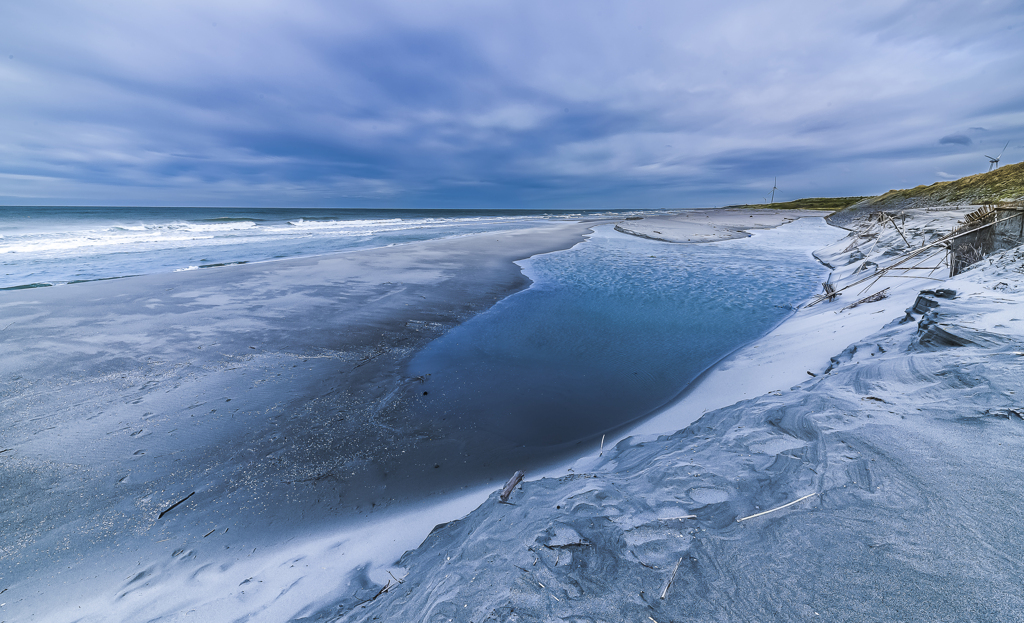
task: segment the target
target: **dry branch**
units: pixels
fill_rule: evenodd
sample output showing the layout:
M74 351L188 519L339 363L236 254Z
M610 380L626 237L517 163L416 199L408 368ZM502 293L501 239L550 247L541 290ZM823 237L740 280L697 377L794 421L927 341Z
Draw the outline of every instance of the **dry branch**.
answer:
M778 507L771 509L752 515L737 519L736 521L740 522L755 518L786 508L818 494L816 493L812 493L798 499Z
M888 297L888 292L889 288L888 287L876 293L860 299L848 305L839 311L844 311L856 307L861 304L864 303L876 302L884 299Z
M167 508L158 515L158 519L160 519L169 512L193 496L195 493L194 491L184 498L176 502Z
M804 307L811 307L827 299L831 300L842 291L873 279L879 279L891 270L907 270L901 265L920 255L925 251L937 247L948 247L951 241L958 238L1018 217L1012 216L996 221L990 222L970 231L958 232L947 234L932 242L916 249L902 256L895 262L887 267L881 268L875 273L837 289L833 292L828 292L818 295Z
M912 247L912 246L898 226L895 222L892 216L888 216L889 220L893 225L896 230L907 245L908 247Z
M508 503L508 499L514 489L523 479L525 475L525 471L517 470L504 486L499 497L502 503Z
M681 563L683 558L681 557L677 562L671 576L662 593L660 598L663 600L667 597L667 593L673 582L679 567Z

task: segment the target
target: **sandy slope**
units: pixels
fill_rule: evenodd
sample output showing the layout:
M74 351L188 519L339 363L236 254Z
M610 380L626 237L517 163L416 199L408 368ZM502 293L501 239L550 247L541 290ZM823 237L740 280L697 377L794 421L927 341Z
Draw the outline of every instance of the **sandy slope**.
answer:
M564 475L525 483L506 506L493 497L466 518L438 527L422 545L398 561L405 574L402 584L357 586L306 620L385 621L765 621L1019 621L1024 615L1024 591L1020 590L1024 542L1017 533L1024 517L1020 501L1024 436L1024 248L1002 252L952 280L939 269L912 279L897 273L870 284L861 297L888 287L889 299L845 309L858 295L854 292L800 312L770 336L733 357L704 381L724 392L731 386L747 395L771 385L773 390L708 413L685 429L670 435L630 437L600 457L581 461ZM819 255L836 269L840 285L862 277L899 253L906 244L894 229L859 222L851 235ZM949 229L959 212L910 212L903 232L914 246ZM729 398L696 391L678 404L663 425L699 416L695 411ZM904 312L924 287L956 289L956 299L929 297L937 305L926 314ZM752 380L766 360L780 370L766 380ZM743 521L738 520L806 497L788 508Z
M709 242L747 237L752 230L773 228L803 217L819 217L823 215L821 211L764 209L736 209L721 208L686 210L672 215L647 217L619 222L615 227L617 231L649 239L680 243Z

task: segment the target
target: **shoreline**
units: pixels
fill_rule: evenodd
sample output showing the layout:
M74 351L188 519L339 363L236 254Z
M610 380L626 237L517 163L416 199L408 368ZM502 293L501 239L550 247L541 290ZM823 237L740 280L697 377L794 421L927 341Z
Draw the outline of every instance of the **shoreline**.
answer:
M71 582L61 592L70 601L113 589L108 580L139 561L175 560L170 554L184 546L208 550L214 528L218 547L272 546L285 539L360 522L399 499L404 503L467 487L464 470L453 461L460 451L442 424L403 421L403 403L415 400L416 383L402 372L411 354L452 327L530 284L515 260L576 245L594 223L560 223L346 253L229 266L213 271L188 271L7 292L0 300L5 319L0 366L4 412L4 439L0 464L5 479L3 561L6 612L35 591L31 585ZM411 467L425 462L424 453L444 466L419 473ZM159 514L194 491L190 498L165 516ZM489 475L478 467L473 477L485 482Z
M340 609L344 622L448 612L461 622L514 612L528 621L575 617L617 620L708 618L726 613L730 618L770 619L783 607L796 620L841 619L853 610L872 620L894 620L913 612L938 620L1013 620L1024 608L1013 587L1020 572L1021 544L1001 527L1023 519L1013 502L1021 474L1015 462L1024 441L1019 425L1024 322L1016 311L1024 302L1024 253L1019 248L998 254L940 286L957 290L956 299L932 298L931 311L910 310L922 289L937 287L934 280L885 277L873 289L889 296L876 301L840 300L803 308L765 337L719 363L683 401L638 427L631 437L579 461L568 470L525 482L508 506L495 503L495 495L463 519L441 526L396 564L405 584L363 609ZM899 253L902 237L927 240L947 231L961 214L929 215L923 211L908 215L902 234L864 221L845 238L815 255L835 268L834 279L854 281L865 266ZM516 586L514 592L487 590L491 586ZM451 582L452 577L474 577L474 583ZM443 571L435 556L446 555Z
M255 525L249 522L248 528L245 522L231 522L231 532L226 534L218 532L218 543L222 545L226 544L231 547L239 546L246 543L257 544L260 551L265 552L261 558L254 552L258 559L253 559L248 562L249 570L259 570L262 574L264 584L270 585L279 584L286 575L272 578L266 573L269 568L280 568L289 557L300 556L304 558L316 559L329 568L336 568L339 573L344 572L347 576L347 570L352 568L343 566L337 567L340 563L334 560L328 561L323 551L317 551L324 547L326 542L334 545L328 549L336 548L340 542L352 543L357 534L363 534L365 538L374 533L373 528L367 528L365 523L369 515L361 512L353 521L349 528L345 528L345 522L339 523L336 517L332 517L332 522L312 522L302 530L296 533L297 538L296 543L282 547L279 538L273 539L255 537L251 532ZM387 504L373 509L373 514L377 521L391 522L387 525L400 526L407 525L410 521L417 523L423 521L426 517L449 518L459 516L471 510L484 500L499 482L497 480L503 481L507 476L503 469L491 476L491 482L477 487L462 485L467 494L461 494L456 490L449 489L442 496L446 499L441 505L428 501L424 498L405 500L402 505L394 508L389 508ZM375 377L379 374L382 367L391 366L392 374L400 375L401 363L390 355L374 357L377 344L371 343L366 345L361 354L357 353L342 357L329 355L326 349L312 354L306 353L306 358L299 352L283 353L287 358L282 361L278 361L278 367L273 369L281 369L291 365L297 365L296 359L313 359L329 365L335 365L340 361L346 361L353 365L361 363L363 359L369 357L369 363L364 364L365 372L371 377ZM201 541L193 541L198 536L202 536L209 524L214 523L220 526L225 525L223 520L231 518L207 512L199 512L207 502L203 502L197 506L189 507L198 501L194 498L181 507L188 510L190 525L179 525L169 532L166 527L160 535L160 539L172 538L166 544L167 554L170 558L172 549L190 541L205 546L195 551L204 551L206 544ZM323 481L317 478L322 471L307 471L305 475L298 474L301 478L302 486L310 489L309 495L316 495L317 488L325 490L337 488L337 481L330 477ZM242 577L236 581L230 579L239 573L238 569L219 575L207 576L206 581L215 584L222 583L220 589L234 591L233 587L246 578ZM286 511L282 511L281 519L268 521L265 517L266 512L274 510L265 507L259 511L265 516L260 521L277 530L283 528L282 521L287 522L287 515L295 512L296 508L290 508ZM401 292L387 291L375 293L382 301L392 301L391 308L400 307L403 300ZM384 565L371 568L368 572L367 581L377 582L386 580L385 572L390 566ZM162 599L153 599L155 595L154 591L168 590L166 586L162 588L147 589L143 594L148 594L149 598L144 599L150 606L156 607L160 604L164 604L164 600L171 599L170 595L165 593ZM437 321L421 320L422 315L418 315L416 322L422 322L423 326L413 325L425 333L432 334L444 329L430 324ZM165 568L162 563L155 567L154 575L162 577L165 581L176 576L170 568ZM259 353L252 353L263 360L261 366L272 373L273 362L267 359L266 349L262 349ZM403 540L397 536L392 541L396 544L391 547L397 547L396 556L413 545L406 541L405 545L396 545ZM312 258L303 258L299 260L280 260L280 262L294 262L307 265L320 263ZM280 612L284 615L288 608L287 603L296 603L289 600L274 600L277 608L285 608ZM415 352L415 346L405 345L398 356L401 360L401 354ZM589 229L591 223L577 223L573 225L574 231L580 229ZM208 360L197 366L209 371L215 363ZM284 344L292 343L294 336L277 338ZM248 474L243 472L238 474L244 478L265 477L258 474ZM383 483L378 472L376 483L390 486L394 490L395 485L390 482ZM163 496L169 504L177 498L169 493ZM97 612L110 607L110 603L102 604L97 605ZM144 430L143 439L160 430ZM199 491L198 496L205 495L209 501L212 491ZM205 301L209 304L214 304L218 307L224 305L225 301ZM386 413L385 419L377 421L382 427L389 426ZM261 272L258 267L251 266L243 270L256 272ZM302 515L304 520L309 521L308 513L312 509L308 508ZM328 599L331 591L323 592L323 597L317 601ZM311 392L314 388L307 388L298 392L299 394ZM401 249L391 248L388 254L401 252ZM307 348L314 348L314 343L307 341ZM413 297L416 293L405 293L405 297ZM446 508L454 509L449 513L439 509ZM388 550L385 548L375 553L379 555ZM155 580L150 583L158 587L160 582ZM244 353L245 344L238 347L243 350L243 356L250 353ZM183 539L174 537L174 533L186 537ZM277 455L287 460L287 453ZM67 573L61 572L57 577L63 576L67 578ZM515 271L519 272L519 266L512 265ZM182 497L189 492L182 490L180 493ZM124 433L128 435L135 431L129 430ZM237 365L239 361L233 360L232 365ZM192 277L199 271L191 271ZM316 594L316 590L312 593L306 592L302 594ZM256 366L250 365L250 372ZM158 506L154 500L151 506ZM248 530L244 536L240 532ZM203 296L212 296L209 292ZM235 398L232 402L237 402L239 398ZM434 337L424 338L428 341ZM174 514L168 516L173 520ZM546 470L538 470L537 474ZM250 555L245 558L250 560ZM138 598L143 598L141 593ZM525 276L519 275L525 280ZM188 279L187 276L180 279ZM101 603L105 599L100 598ZM572 236L577 234L566 234ZM0 303L1 307L5 301Z

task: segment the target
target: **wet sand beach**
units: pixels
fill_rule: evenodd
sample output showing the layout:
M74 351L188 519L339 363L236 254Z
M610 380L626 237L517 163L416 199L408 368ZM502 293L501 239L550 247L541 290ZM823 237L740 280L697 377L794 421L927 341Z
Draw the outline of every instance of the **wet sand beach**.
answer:
M185 569L210 567L201 560L231 559L204 584L212 587L237 573L239 561L271 549L273 563L255 561L248 564L287 566L281 544L388 520L431 499L482 485L496 488L513 469L570 456L574 448L547 449L532 459L520 447L472 426L473 413L447 419L421 417L428 381L405 374L409 359L433 339L530 283L514 260L573 246L597 223L556 224L356 252L6 292L0 301L5 328L0 338L3 418L3 565L0 571L9 599L24 613L46 612L46 597L56 590L71 604L93 596L136 614L132 600L153 604L151 591L173 591ZM315 590L304 571L304 589L288 599L333 598L336 582L350 582L346 574ZM367 533L367 544L389 536L387 531ZM279 571L268 584L280 587L287 574ZM269 600L282 608L291 607L282 594ZM786 222L773 216L759 227ZM160 607L175 610L165 594ZM416 519L411 534L424 529Z
M482 464L463 463L467 438L444 421L412 421L410 405L422 395L420 381L403 377L403 366L413 352L451 327L530 283L513 261L580 242L590 223L560 223L539 227L324 256L6 292L0 297L2 405L2 531L4 588L74 562L105 555L141 534L148 543L212 526L230 527L240 542L255 544L279 539L288 531L344 522L397 499L418 499L490 477L488 456L473 454ZM188 500L158 521L160 512L194 492Z

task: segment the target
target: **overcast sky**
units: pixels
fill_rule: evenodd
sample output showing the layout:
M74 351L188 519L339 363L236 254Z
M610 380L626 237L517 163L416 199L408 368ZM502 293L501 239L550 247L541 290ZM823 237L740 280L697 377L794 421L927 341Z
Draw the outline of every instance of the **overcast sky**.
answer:
M762 201L778 177L777 199L876 193L985 171L1006 142L1003 164L1024 160L1024 4L1020 0L687 2L581 0L443 1L263 0L83 1L0 0L0 204L215 205L603 208L678 208Z

